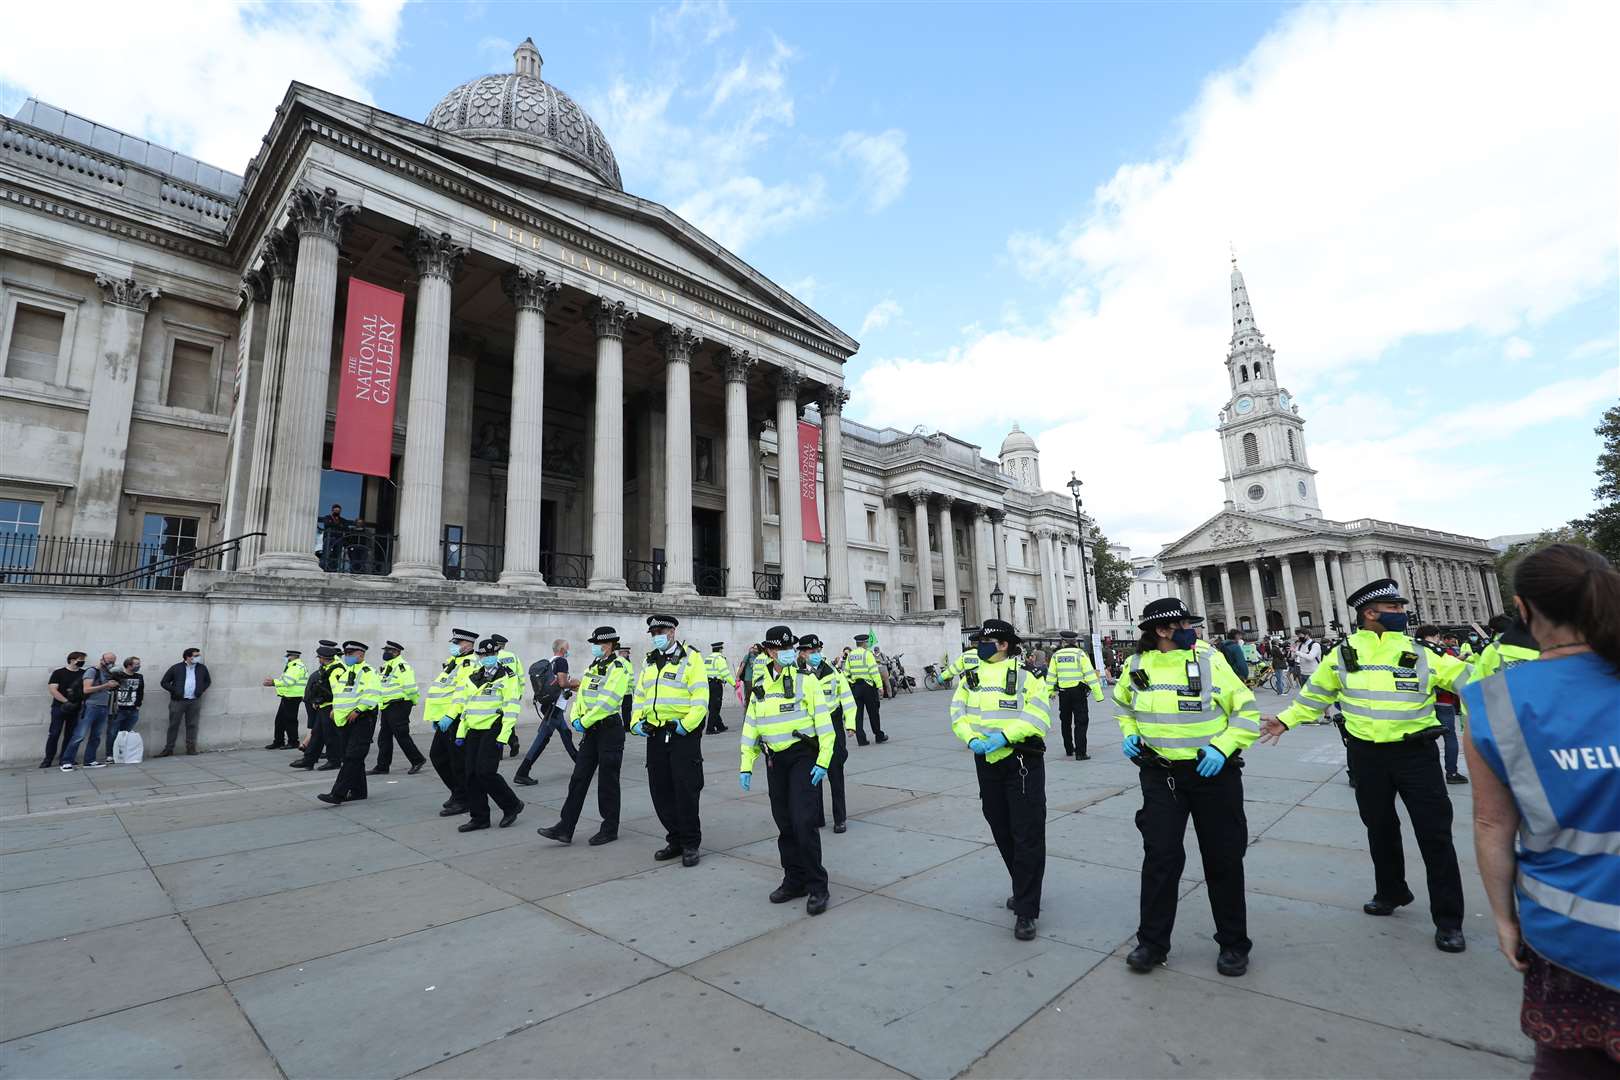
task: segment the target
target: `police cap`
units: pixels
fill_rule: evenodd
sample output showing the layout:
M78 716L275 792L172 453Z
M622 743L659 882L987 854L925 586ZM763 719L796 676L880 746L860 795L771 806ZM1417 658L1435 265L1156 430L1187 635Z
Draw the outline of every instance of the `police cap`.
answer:
M711 650L716 651L721 651L724 647L724 641L719 641L711 643Z
M295 649L286 649L285 654L290 657L301 657L301 650Z
M385 649L391 649L397 652L404 652L405 650L403 645L395 641L387 640L384 644Z
M776 625L768 629L760 644L776 648L792 647L797 641L790 628L784 625Z
M331 648L335 650L339 648L339 644L337 641L328 639L320 639L317 644L321 647Z
M1372 603L1388 602L1405 604L1409 602L1405 597L1401 596L1398 584L1391 578L1383 578L1369 582L1348 596L1347 603L1350 608L1358 610Z
M654 614L647 617L647 627L649 632L654 632L661 629L673 628L679 626L679 621L676 617L666 614Z
M980 629L980 639L1005 640L1009 645L1016 644L1021 640L1012 624L1003 620L995 619L986 620Z
M1073 640L1077 639L1079 635L1075 631L1066 629L1060 631L1058 636L1062 639L1067 640Z
M854 636L853 641L859 645L866 645L869 640L869 635L865 634L859 634Z
M363 652L369 651L369 647L365 643L353 639L343 642L342 649L345 653L354 651Z
M1186 619L1197 625L1202 624L1205 620L1188 610L1181 600L1175 597L1166 597L1149 603L1142 611L1142 620L1139 624L1140 629L1145 630L1159 622Z
M461 642L477 642L477 636L475 632L468 630L456 628L451 630L451 640Z
M814 633L810 633L798 639L797 647L801 650L810 649L820 649L824 647L822 640Z
M316 651L317 656L323 659L331 659L338 655L338 650L335 646L321 645Z
M488 640L495 642L497 646L504 647L509 643L509 639L502 635L498 634L491 634Z
M619 639L619 634L613 626L600 626L595 629L587 640L592 644L604 644L611 641L617 643Z
M483 639L478 643L475 650L476 654L480 656L497 656L500 651L500 646L493 637Z

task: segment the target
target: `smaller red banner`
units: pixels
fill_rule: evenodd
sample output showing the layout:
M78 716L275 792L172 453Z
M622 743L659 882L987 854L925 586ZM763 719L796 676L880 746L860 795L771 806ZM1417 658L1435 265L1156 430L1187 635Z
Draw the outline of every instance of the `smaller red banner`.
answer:
M824 540L818 511L817 488L817 473L819 458L820 427L801 420L799 424L799 441L801 512L803 537L806 541L820 542Z
M331 466L334 470L385 477L390 475L393 428L398 381L398 353L404 294L355 279L350 279L343 345L343 360L337 406Z

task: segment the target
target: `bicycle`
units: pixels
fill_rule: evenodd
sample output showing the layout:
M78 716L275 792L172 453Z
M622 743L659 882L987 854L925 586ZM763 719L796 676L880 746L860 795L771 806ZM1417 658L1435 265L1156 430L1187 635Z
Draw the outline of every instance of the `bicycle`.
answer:
M936 665L929 664L924 667L923 685L926 690L933 691L946 689L946 683L941 679Z

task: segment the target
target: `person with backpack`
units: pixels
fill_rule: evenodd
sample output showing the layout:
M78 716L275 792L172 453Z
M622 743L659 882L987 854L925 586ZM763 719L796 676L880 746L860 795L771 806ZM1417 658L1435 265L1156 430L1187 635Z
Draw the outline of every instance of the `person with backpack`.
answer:
M59 744L65 749L74 732L83 700L83 669L88 655L82 651L67 653L64 666L53 671L46 684L51 699L50 720L45 756L38 768L47 768L56 763Z
M562 710L557 707L561 694L570 686L568 656L570 646L568 640L559 638L553 641L553 657L536 661L527 671L535 697L535 706L540 719L538 730L513 778L513 783L522 786L533 786L539 783L529 773L555 732L560 735L571 761L578 762L578 751Z
M1217 647L1239 679L1246 682L1249 674L1249 665L1240 630L1234 628L1228 631L1224 640L1220 641Z

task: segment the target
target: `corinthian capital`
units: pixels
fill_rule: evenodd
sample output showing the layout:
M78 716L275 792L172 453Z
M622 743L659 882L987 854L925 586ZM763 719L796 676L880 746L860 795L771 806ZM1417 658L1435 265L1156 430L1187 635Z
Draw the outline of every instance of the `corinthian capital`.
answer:
M851 394L841 386L830 386L825 389L821 399L821 411L823 415L841 415L844 405L849 401Z
M626 326L636 317L636 312L632 311L624 301L615 301L597 298L589 305L588 314L594 325L596 336L622 340Z
M758 358L746 349L727 347L720 358L718 365L722 368L726 382L747 383L753 370L758 365Z
M95 279L97 285L103 289L105 302L145 312L152 301L161 295L160 289L153 287L141 285L133 278L115 278L99 273Z
M289 219L301 237L320 237L339 245L349 220L360 208L355 204L340 202L334 188L325 188L321 193L308 188L298 188L290 198L288 208Z
M704 343L704 337L689 327L670 326L659 333L657 340L665 355L667 361L673 363L689 363L693 351Z
M805 381L805 377L802 372L792 368L781 368L776 373L775 386L778 401L792 401L797 403L798 394Z
M261 247L261 257L264 271L273 279L289 280L293 277L296 261L296 251L297 235L277 228L265 238Z
M423 278L433 277L448 282L453 282L458 273L467 248L454 240L449 233L432 233L418 229L406 240L405 249L419 276Z
M531 272L520 268L514 268L507 271L501 278L503 289L517 310L535 310L544 313L561 286L542 271Z
M242 276L239 292L243 299L249 303L268 303L270 287L269 275L263 270L253 269L248 271Z
M932 494L928 489L918 486L910 489L906 492L906 496L915 504L921 505L925 505L930 501Z

